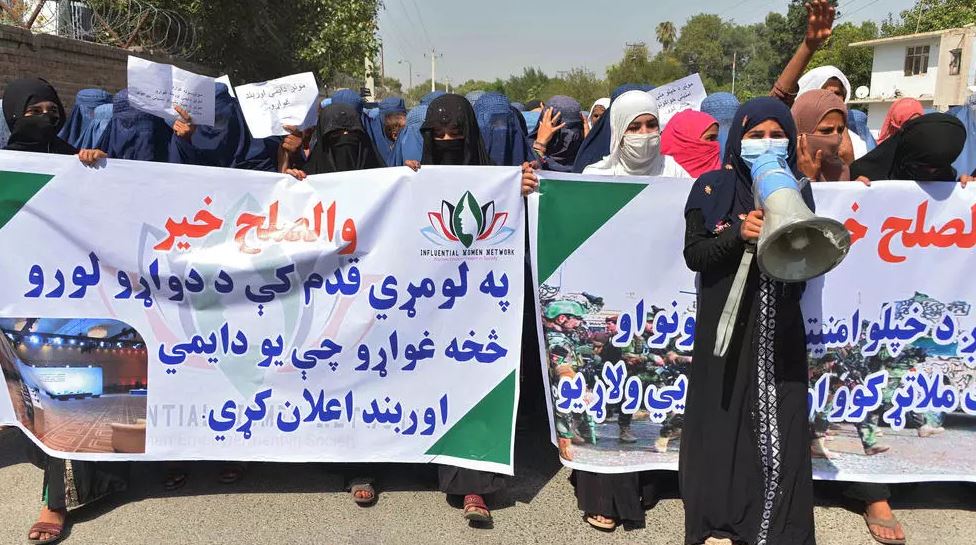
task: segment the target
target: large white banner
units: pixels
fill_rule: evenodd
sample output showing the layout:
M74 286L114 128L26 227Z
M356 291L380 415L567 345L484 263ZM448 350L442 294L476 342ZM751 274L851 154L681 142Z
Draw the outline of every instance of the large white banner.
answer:
M511 474L522 310L524 239L518 168L425 167L418 173L402 168L313 176L301 182L280 174L116 160L94 170L81 165L76 158L0 151L0 331L0 358L7 387L0 397L0 423L21 426L50 454L77 459L179 459L396 462L436 462Z
M887 482L976 479L976 461L968 452L976 436L976 293L970 278L976 265L976 187L962 188L956 183L874 182L813 185L818 214L842 221L852 233L853 247L848 257L835 271L807 285L803 305L810 361L811 450L817 478ZM566 439L562 462L570 467L605 473L677 468L686 387L695 332L696 278L683 262L684 211L691 180L587 177L547 174L538 193L529 200L530 236L540 314L541 347L553 418L553 440Z

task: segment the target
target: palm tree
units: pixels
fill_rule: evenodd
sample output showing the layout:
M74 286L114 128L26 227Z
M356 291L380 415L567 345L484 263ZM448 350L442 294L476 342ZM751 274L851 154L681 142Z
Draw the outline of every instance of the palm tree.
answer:
M670 51L674 44L677 38L677 32L673 23L669 21L665 21L660 23L659 23L656 29L656 35L657 41L661 44L664 51Z

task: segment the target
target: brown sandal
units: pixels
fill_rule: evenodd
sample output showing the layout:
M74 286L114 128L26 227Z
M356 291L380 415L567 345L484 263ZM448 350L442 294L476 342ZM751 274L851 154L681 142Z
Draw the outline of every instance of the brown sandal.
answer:
M55 543L63 539L64 525L54 524L56 523L36 522L30 529L28 533L28 544L33 545L47 545ZM52 537L43 540L39 539L30 539L29 536L35 532L39 534L46 533L52 536Z
M612 531L617 527L617 523L614 519L600 515L594 515L587 515L585 519L588 524L597 529L603 531ZM600 521L597 517L604 518L604 521Z
M869 532L876 541L884 545L905 545L907 540L904 538L900 539L890 538L885 538L878 535L871 529L871 526L879 526L893 530L898 528L900 525L899 521L895 518L889 519L881 519L869 517L866 513L862 515L868 527Z
M490 512L482 496L475 494L469 494L464 497L464 518L472 522L485 523L490 523L492 519Z

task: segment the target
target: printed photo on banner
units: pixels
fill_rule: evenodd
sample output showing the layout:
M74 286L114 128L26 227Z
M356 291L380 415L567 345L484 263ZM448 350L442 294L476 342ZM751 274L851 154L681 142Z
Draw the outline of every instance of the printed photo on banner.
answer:
M18 422L49 449L67 453L145 453L148 382L147 350L144 340L135 329L117 320L99 319L1 318L0 326L0 367Z
M809 366L810 451L816 478L884 482L940 480L976 480L976 464L965 447L976 438L976 318L972 306L976 296L967 275L974 262L968 241L955 227L971 221L974 198L972 190L936 191L936 187L912 182L890 182L882 189L842 183L814 186L818 214L844 223L855 241L846 260L828 275L806 283L802 302ZM540 194L530 200L531 250L536 275L544 372L551 398L553 439L566 466L603 473L677 468L688 385L693 376L697 300L696 277L683 262L684 224L679 203L688 198L686 180L655 180L646 184L572 175L552 175L541 182ZM934 283L930 264L938 262L945 273ZM865 282L864 278L889 278L888 282ZM640 233L639 242L621 234Z

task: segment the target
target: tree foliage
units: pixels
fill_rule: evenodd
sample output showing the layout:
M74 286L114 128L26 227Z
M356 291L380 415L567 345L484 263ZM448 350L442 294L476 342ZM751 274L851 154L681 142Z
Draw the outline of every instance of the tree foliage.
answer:
M893 36L963 27L968 24L976 23L976 0L917 0L913 8L902 11L897 19L891 15L882 26L881 32L884 37Z
M339 81L354 78L361 82L365 73L365 58L375 58L378 52L377 15L382 0L294 0L286 5L273 0L143 0L158 7L174 10L197 26L198 48L189 60L230 75L234 84L265 80L305 71L314 71L320 83L334 87Z

